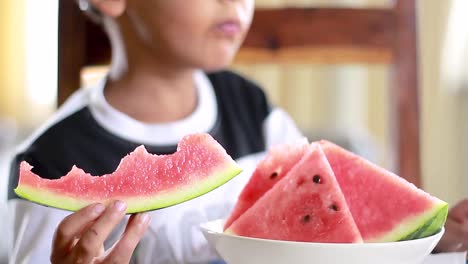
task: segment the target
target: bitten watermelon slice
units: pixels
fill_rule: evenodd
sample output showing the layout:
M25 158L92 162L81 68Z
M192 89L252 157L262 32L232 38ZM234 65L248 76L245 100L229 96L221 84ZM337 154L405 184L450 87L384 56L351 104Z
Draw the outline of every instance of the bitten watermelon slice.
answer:
M308 149L309 145L305 138L302 142L278 145L271 148L266 158L261 161L256 168L249 181L239 196L238 200L232 213L225 223L224 229L226 229L241 215L249 208L266 192L289 172L294 165L299 162Z
M124 157L114 173L97 177L93 176L74 166L67 175L57 180L49 180L41 178L31 171L32 167L26 162L21 162L19 183L15 191L20 196L31 201L48 206L73 211L78 210L92 203L99 202L106 204L113 200L118 199L127 202L127 213L132 213L158 209L174 205L202 195L222 185L242 171L221 146L209 134L195 134L184 137L179 144L177 152L171 155L153 155L148 153L144 147L140 146L135 151Z
M302 159L291 169L287 175L262 196L236 220L232 224L225 233L258 238L307 242L354 243L362 242L362 239L331 168L319 144L315 144L308 148Z
M382 242L412 239L431 235L437 232L445 222L448 210L448 204L424 192L402 178L328 141L321 141L320 143L339 183L355 221L365 242Z

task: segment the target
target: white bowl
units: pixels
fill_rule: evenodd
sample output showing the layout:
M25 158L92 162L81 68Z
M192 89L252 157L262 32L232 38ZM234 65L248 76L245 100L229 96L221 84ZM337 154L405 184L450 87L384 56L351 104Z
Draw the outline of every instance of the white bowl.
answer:
M444 233L443 229L438 233L430 237L415 240L385 243L372 243L356 244L334 243L313 243L281 241L251 238L224 234L222 231L224 220L218 220L206 223L201 226L202 232L210 244L228 264L301 264L303 263L314 264L417 264L422 263L434 248Z

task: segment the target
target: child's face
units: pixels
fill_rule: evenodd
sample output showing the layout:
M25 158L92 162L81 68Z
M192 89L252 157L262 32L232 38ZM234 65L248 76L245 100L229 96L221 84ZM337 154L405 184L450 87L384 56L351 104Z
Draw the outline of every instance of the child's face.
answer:
M254 8L254 0L128 0L127 5L127 12L132 26L140 39L156 58L167 63L175 63L181 66L195 67L210 71L222 68L230 64L245 36L252 20Z

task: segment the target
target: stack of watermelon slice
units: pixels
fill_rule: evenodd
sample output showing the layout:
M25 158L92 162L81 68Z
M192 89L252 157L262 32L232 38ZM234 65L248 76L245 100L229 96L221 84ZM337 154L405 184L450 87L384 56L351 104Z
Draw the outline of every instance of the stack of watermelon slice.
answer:
M231 215L227 220L224 227L226 233L257 238L306 242L351 243L372 242L389 242L421 238L432 235L439 231L445 222L448 210L447 203L426 193L402 178L328 141L321 141L310 144L305 143L278 146L272 149L267 156L259 165L241 194Z

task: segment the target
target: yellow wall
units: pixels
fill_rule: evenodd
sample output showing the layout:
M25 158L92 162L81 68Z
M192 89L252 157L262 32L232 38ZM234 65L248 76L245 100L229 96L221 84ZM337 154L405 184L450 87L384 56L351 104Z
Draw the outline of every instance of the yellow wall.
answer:
M25 114L21 109L25 105L23 104L25 85L25 2L22 0L2 0L0 3L0 116L6 116L17 120L21 120Z
M468 163L466 135L466 129L468 102L466 95L451 93L447 88L447 84L441 81L441 59L447 23L447 17L451 1L424 0L419 2L419 22L421 26L420 35L420 50L422 97L422 147L424 184L427 190L451 202L455 202L467 194L467 185L468 171L463 169L464 164Z

